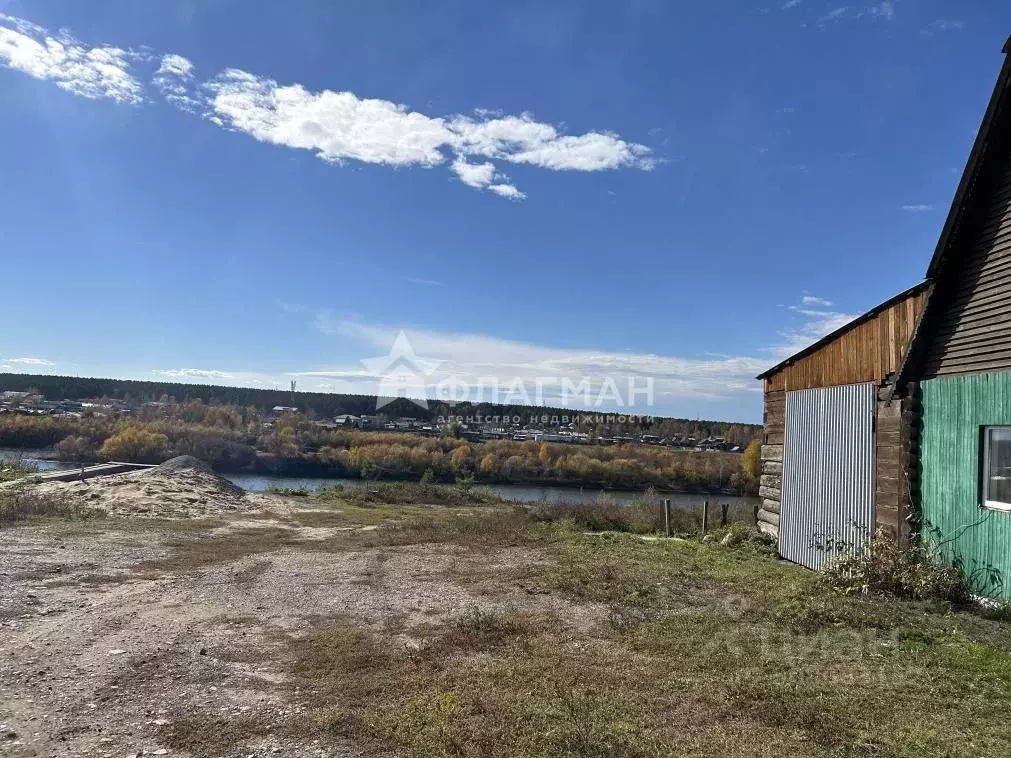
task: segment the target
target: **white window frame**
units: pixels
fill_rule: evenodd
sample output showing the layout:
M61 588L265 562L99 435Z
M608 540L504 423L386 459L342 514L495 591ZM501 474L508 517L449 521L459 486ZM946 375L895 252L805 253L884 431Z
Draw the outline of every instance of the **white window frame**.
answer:
M981 506L988 509L1011 512L1011 503L1007 503L989 499L990 470L989 463L990 447L989 443L991 430L997 430L1002 429L1011 430L1011 425L989 425L982 427L982 461Z

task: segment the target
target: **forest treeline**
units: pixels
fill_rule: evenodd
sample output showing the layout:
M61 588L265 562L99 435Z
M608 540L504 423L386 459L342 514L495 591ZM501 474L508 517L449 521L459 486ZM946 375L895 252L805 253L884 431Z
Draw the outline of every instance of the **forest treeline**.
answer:
M203 459L222 472L265 472L290 475L452 482L464 479L489 483L536 482L637 489L650 486L669 490L753 492L757 487L754 466L748 472L741 463L749 457L731 453L682 451L635 444L604 446L503 440L475 443L453 436L424 437L406 433L370 432L327 427L299 414L268 420L259 408L204 404L196 400L158 408L140 408L134 417L122 418L86 413L81 416L0 415L0 446L19 448L55 447L61 459L78 462L104 460L156 463L184 453Z
M194 400L209 406L221 405L258 409L262 414L277 406L296 405L307 418L326 419L342 414L376 414L376 396L302 392L209 385L96 378L0 373L0 389L18 391L35 390L47 400L78 400L108 398L124 401L132 406L154 401L171 401L182 405ZM537 416L575 419L578 431L603 436L627 436L641 433L669 437L675 434L703 439L710 436L723 437L733 444L744 446L757 434L760 427L748 424L651 416L622 416L623 422L601 420L601 416L614 417L619 414L536 406L483 403L455 403L429 402L427 410L401 397L382 407L382 414L391 419L403 416L431 422L442 417L518 417L525 420Z

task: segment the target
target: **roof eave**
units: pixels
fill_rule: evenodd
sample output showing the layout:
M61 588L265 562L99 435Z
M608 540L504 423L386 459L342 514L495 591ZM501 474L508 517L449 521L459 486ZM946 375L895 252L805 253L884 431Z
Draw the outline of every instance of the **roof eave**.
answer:
M763 380L816 351L862 323L875 316L883 310L903 300L920 292L929 286L929 282L924 280L884 301L861 315L772 367L755 378L759 380Z
M960 181L947 216L937 245L927 270L927 279L936 275L958 224L960 211L966 201L988 141L997 111L1011 79L1011 39L1010 36L1001 50L1006 57L997 80Z

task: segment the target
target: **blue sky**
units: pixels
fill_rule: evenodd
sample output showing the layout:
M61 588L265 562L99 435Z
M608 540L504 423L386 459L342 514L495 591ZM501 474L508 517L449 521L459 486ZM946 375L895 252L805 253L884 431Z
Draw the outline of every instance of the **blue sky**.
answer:
M758 421L762 411L757 372L922 277L1000 65L1011 9L1001 2L828 1L430 3L308 2L0 0L0 241L7 284L0 302L0 370L274 386L296 378L301 389L370 392L378 385L361 360L386 355L402 329L416 353L437 366L427 382L556 377L601 383L652 380L652 410L666 415Z

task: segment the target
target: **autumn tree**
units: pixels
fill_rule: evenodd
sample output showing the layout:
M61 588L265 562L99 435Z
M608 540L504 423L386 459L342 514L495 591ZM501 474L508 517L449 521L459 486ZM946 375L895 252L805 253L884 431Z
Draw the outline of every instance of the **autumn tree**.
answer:
M103 444L99 452L100 457L109 460L119 460L131 462L159 462L165 458L167 452L168 438L163 434L149 431L137 426L128 426L107 439Z
M761 443L759 439L755 437L748 445L743 454L742 461L742 468L745 474L752 479L759 479L761 472Z

